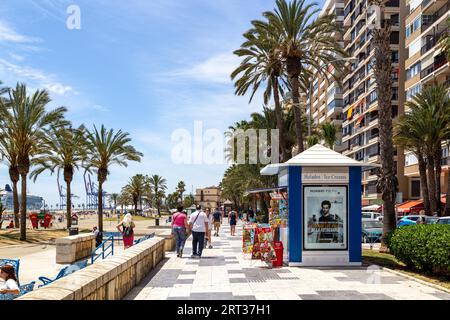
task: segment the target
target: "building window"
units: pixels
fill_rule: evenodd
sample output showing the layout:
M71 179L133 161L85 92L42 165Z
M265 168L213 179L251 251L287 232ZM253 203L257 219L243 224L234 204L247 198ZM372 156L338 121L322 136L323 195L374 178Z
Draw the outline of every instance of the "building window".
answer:
M412 99L414 96L421 92L422 87L421 84L418 84L408 90L407 89L406 97L408 101Z
M421 72L421 63L419 60L419 62L415 64L408 69L407 72L407 80L411 79L413 77Z
M417 29L421 27L421 16L420 16L416 18L413 23L412 23L406 27L406 37L408 37L412 35Z
M421 187L420 180L411 180L411 198L420 198L421 196Z
M415 154L411 153L409 153L405 155L405 166L409 166L413 165L418 164L418 160Z

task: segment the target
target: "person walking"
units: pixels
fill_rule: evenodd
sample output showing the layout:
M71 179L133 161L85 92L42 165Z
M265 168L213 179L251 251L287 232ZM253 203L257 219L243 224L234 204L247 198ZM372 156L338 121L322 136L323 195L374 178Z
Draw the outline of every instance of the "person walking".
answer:
M220 227L222 222L222 215L220 211L216 208L212 216L213 216L214 234L215 237L219 236Z
M235 236L235 230L237 222L238 216L237 212L235 210L231 210L231 212L229 214L229 221L231 233L231 236Z
M201 210L201 206L197 204L196 211L189 217L189 226L192 231L193 240L192 241L192 254L191 258L200 258L204 247L205 235L208 229L208 219L205 213Z
M135 225L133 221L132 215L130 213L126 214L122 222L117 225L118 232L119 231L122 235L124 244L124 248L125 250L133 246L134 242L134 231Z
M177 212L173 214L171 226L172 224L172 232L175 236L176 242L176 247L177 257L182 258L183 251L187 237L187 231L189 227L188 222L187 215L183 211L183 206L177 206Z
M205 248L207 247L210 249L212 249L212 235L213 221L213 217L211 213L211 209L209 208L205 209L207 217L208 222L208 226L206 234Z

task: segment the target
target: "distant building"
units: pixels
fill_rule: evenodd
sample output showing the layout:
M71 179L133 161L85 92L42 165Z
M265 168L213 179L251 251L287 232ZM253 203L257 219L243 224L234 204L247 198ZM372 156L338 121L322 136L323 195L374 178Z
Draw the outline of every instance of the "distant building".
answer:
M201 189L197 189L196 191L195 198L195 203L202 206L204 208L216 208L220 206L221 204L221 189L218 187L213 186L205 188Z
M13 210L13 195L11 187L8 185L5 186L5 191L1 191L0 194L0 200L2 203L6 208L6 210L11 211ZM27 195L27 210L39 210L44 207L43 206L44 201L42 197L38 196L31 195ZM21 196L20 194L18 195L19 199L19 204L20 202Z

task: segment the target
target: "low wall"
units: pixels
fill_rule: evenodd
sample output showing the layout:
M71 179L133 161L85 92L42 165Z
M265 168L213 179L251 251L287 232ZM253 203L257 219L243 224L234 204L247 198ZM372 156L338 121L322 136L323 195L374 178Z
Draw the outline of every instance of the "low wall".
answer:
M145 241L119 254L102 261L98 262L72 274L56 281L54 283L38 289L17 299L18 300L117 300L121 299L133 288L137 285L164 259L165 253L164 249L165 245L165 239L160 237L156 237Z
M92 253L95 249L95 235L88 233L86 234L80 234L75 236L71 236L57 239L56 242L56 264L71 264L73 263L91 256Z
M165 239L165 251L174 251L176 246L176 241L171 229L167 230L168 229L158 229L160 230L155 230L155 233L157 236Z

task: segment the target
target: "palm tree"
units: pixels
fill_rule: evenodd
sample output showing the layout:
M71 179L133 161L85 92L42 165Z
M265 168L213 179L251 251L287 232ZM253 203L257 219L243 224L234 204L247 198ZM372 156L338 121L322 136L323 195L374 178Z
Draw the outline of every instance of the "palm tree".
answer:
M114 206L115 214L117 211L116 207L117 205L119 195L116 193L112 193L110 196L110 200L113 202Z
M414 153L418 160L419 173L421 186L421 191L424 202L424 206L426 215L431 215L430 199L428 186L426 158L425 151L425 138L426 133L422 131L423 127L418 125L422 120L421 115L413 108L411 112L401 115L394 127L394 142L400 147L407 151L410 151Z
M337 141L337 136L339 129L337 126L329 122L325 122L320 125L321 132L321 136L325 142L325 144L328 148L333 149Z
M74 175L74 171L78 170L87 157L86 138L84 125L75 129L69 125L57 128L53 127L49 133L46 143L46 154L32 160L33 165L37 168L30 174L30 178L33 178L35 182L38 176L48 169L53 174L56 170L58 177L62 170L66 188L66 204L67 228L71 228L72 203L71 183Z
M284 62L290 86L294 108L295 122L295 127L299 152L303 152L304 148L302 112L300 106L300 90L303 82L302 79L311 78L312 73L316 73L327 79L328 73L324 70L323 65L333 65L336 70L343 70L344 61L336 59L337 56L346 56L345 52L333 35L334 32L341 32L341 27L334 22L335 15L322 15L314 20L315 16L319 14L321 10L315 3L311 4L305 4L305 0L293 0L289 4L284 0L276 0L276 9L272 12L266 12L263 14L268 21L267 27L274 33L279 35L279 51ZM333 73L332 76L339 81L339 76Z
M177 186L176 191L179 194L181 203L183 203L183 194L186 190L186 186L184 181L180 181Z
M307 140L307 144L308 148L310 148L317 144L319 144L319 140L320 138L316 135L312 135L310 136L309 136Z
M3 220L2 215L3 217L3 214L6 210L6 208L0 200L0 229L2 228Z
M160 209L161 207L161 202L164 197L164 193L167 188L166 184L166 180L162 177L158 175L153 175L149 177L149 183L151 187L152 191L152 193L154 196L154 201L157 207L159 218L161 215Z
M135 161L140 162L141 158L143 154L137 151L134 147L129 144L131 141L129 134L121 131L116 132L112 129L108 130L102 125L99 132L95 125L93 131L87 133L87 138L89 157L86 164L88 170L95 169L97 173L98 187L98 224L100 232L103 232L103 185L107 178L110 166L115 164L121 166L127 167L127 161Z
M145 191L146 184L145 177L141 174L139 174L132 177L127 185L124 187L124 191L131 195L132 200L134 205L135 213L136 215L138 208L138 203L140 203L142 197Z
M3 126L1 129L4 136L11 140L17 153L17 164L19 173L21 177L21 186L20 223L21 230L20 241L26 241L26 219L27 197L27 178L30 168L32 158L41 154L45 151L48 129L52 126L57 126L65 124L64 115L66 108L61 107L49 112L45 110L46 105L50 102L48 92L44 90L37 90L31 97L27 95L26 85L22 84L17 84L16 89L9 90L9 96L7 105L0 101L0 118Z
M275 107L276 127L279 130L281 154L281 161L284 162L290 158L290 150L286 148L285 139L285 128L283 122L283 113L280 100L280 93L283 94L283 89L280 83L285 83L283 75L283 65L278 47L279 43L279 36L264 24L257 21L252 21L253 29L244 34L245 41L240 48L233 53L243 59L240 65L231 75L232 80L235 80L236 95L245 95L251 87L252 92L250 98L250 103L261 85L265 85L264 98L264 104L268 104L273 94Z
M14 145L13 141L8 138L7 134L0 130L0 154L3 160L8 166L10 179L12 183L13 197L13 201L14 223L16 228L20 227L19 226L19 203L18 190L17 185L20 179L20 175L18 170L17 155L17 150ZM1 101L0 106L1 108Z

